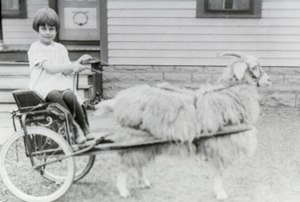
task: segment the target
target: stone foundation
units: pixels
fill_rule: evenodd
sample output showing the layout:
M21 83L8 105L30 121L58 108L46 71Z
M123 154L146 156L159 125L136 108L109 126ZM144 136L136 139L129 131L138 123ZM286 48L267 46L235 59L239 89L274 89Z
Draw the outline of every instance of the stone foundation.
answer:
M103 98L113 98L119 91L132 86L148 83L149 84L154 84L162 82L168 82L174 85L191 88L196 88L201 84L209 83L213 84L221 74L225 66L121 66L109 67L103 66ZM281 106L300 107L300 67L263 67L264 71L270 76L272 82L272 86L268 88L259 88L260 97L261 97L260 101L261 105L268 106Z

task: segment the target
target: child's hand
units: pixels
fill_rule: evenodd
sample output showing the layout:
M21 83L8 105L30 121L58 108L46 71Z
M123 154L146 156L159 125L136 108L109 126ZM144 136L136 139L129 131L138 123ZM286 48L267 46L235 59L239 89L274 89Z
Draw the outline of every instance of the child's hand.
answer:
M76 61L76 62L80 64L87 61L92 59L92 57L90 55L86 54L82 56Z
M78 63L73 63L73 64L72 68L74 72L79 72L83 71L86 67Z

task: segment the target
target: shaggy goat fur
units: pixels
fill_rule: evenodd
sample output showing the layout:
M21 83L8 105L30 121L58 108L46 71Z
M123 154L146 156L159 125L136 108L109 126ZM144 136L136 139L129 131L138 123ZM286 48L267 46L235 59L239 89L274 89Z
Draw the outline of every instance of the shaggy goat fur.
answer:
M150 186L149 182L143 175L142 168L157 155L168 153L174 155L178 155L182 153L189 154L198 154L205 157L209 162L211 162L216 170L216 174L214 184L214 190L218 199L225 199L227 196L223 188L221 175L224 169L231 165L235 160L250 156L254 153L256 145L256 131L255 126L250 130L230 135L222 136L214 136L213 134L227 126L239 126L242 124L253 125L257 120L259 113L259 106L256 88L253 84L262 85L270 85L269 77L263 71L256 58L236 53L226 53L222 55L235 56L239 58L228 66L215 86L203 86L197 90L192 90L176 87L165 83L154 86L144 85L138 86L121 91L114 99L100 103L100 114L112 109L115 118L120 127L116 134L120 137L116 141L132 140L137 135L152 139L157 138L171 142L162 145L150 146L120 153L124 170L120 173L117 186L121 196L126 197L130 195L126 187L126 172L128 168L132 167L137 169L140 179L141 186Z
M117 121L121 126L134 128L148 132L157 138L168 140L174 140L184 142L192 142L197 131L196 127L197 125L195 114L196 115L194 100L194 96L190 95L183 95L180 93L173 91L163 90L159 88L146 85L141 85L121 91L117 96L116 102L114 110L114 115Z
M251 125L255 123L258 117L259 113L259 109L258 96L256 92L256 87L247 83L242 85L235 85L228 88L223 89L219 91L212 91L198 94L196 104L197 123L200 124L201 133L209 133L214 134L218 131L229 125L235 125L246 124Z

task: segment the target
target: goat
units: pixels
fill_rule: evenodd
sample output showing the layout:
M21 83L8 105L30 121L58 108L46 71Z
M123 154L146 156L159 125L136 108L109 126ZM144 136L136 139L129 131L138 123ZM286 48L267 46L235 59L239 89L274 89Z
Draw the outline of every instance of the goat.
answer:
M222 75L216 85L207 85L195 90L186 89L173 86L167 83L159 84L155 86L145 85L138 86L126 89L118 93L114 99L105 101L96 106L98 116L109 111L113 111L113 115L120 127L116 134L117 137L116 142L125 141L131 141L135 139L160 139L169 141L169 144L150 146L138 149L120 152L121 160L123 167L121 172L118 177L117 187L122 197L127 197L131 195L126 187L127 171L130 167L136 168L141 186L146 187L150 186L150 182L144 177L143 168L145 166L158 155L163 154L169 154L178 155L182 153L190 155L196 154L207 159L212 164L216 171L214 182L214 189L217 199L222 200L228 198L222 184L222 172L236 160L241 158L250 156L254 153L256 146L256 129L254 126L259 114L259 107L256 86L266 86L271 85L270 78L263 70L259 64L257 58L239 53L227 52L219 56L231 56L239 58L226 67ZM234 134L221 136L214 136L215 132L221 131L227 126L234 126L238 127L243 124L252 125L251 129L247 131L238 132Z

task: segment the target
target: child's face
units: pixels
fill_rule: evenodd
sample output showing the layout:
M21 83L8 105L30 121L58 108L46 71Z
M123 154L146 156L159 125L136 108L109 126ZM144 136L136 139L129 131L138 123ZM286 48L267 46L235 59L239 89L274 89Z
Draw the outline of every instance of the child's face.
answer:
M38 31L40 40L44 45L51 45L51 44L54 39L56 35L56 30L55 26L50 26L46 24L45 26L39 26L39 33Z

